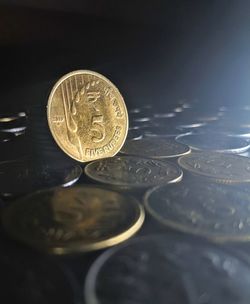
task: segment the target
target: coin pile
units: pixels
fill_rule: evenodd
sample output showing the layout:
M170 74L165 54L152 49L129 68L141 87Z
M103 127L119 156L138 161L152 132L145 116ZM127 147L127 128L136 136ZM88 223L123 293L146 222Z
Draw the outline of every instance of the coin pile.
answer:
M65 75L54 85L48 99L47 110L48 128L38 120L41 114L37 105L32 118L11 113L0 115L0 139L3 146L12 142L16 156L0 153L0 185L2 225L2 242L4 250L0 253L4 278L9 272L3 288L8 291L12 283L19 302L34 303L38 294L41 303L55 303L58 299L63 303L110 304L138 303L149 304L181 303L194 304L249 304L250 262L249 256L250 226L250 143L250 106L207 106L195 100L166 101L165 105L146 104L127 109L121 93L106 77L88 70L79 70ZM27 142L36 143L36 157L27 154L25 149L19 149L20 141L25 148ZM24 118L28 121L27 130L32 129L31 139L22 133L26 132ZM36 158L39 151L48 158ZM19 277L22 281L20 289L16 282ZM42 140L34 140L37 131ZM22 130L12 130L15 122L15 128L23 126ZM28 294L19 290L31 290ZM55 262L51 265L50 254ZM51 134L46 138L48 129ZM63 152L66 158L60 158Z

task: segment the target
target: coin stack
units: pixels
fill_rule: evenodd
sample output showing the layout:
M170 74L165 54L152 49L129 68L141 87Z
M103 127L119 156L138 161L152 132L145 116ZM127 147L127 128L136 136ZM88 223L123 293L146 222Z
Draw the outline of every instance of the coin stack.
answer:
M0 190L3 201L1 205L4 250L1 254L3 277L10 272L3 288L8 291L11 285L20 302L35 303L38 295L41 303L53 303L58 300L63 303L110 304L138 303L149 304L181 303L194 304L249 304L250 265L249 254L250 228L250 160L249 149L250 131L249 106L230 107L223 105L205 107L199 100L188 100L168 101L163 105L144 104L127 110L122 95L112 82L101 74L87 70L78 70L65 75L55 83L48 98L46 118L44 104L32 105L28 120L29 142L34 151L35 157L10 161L0 163L0 170L3 174ZM33 290L26 293L19 290ZM52 265L50 255L54 256ZM55 165L60 160L60 166Z

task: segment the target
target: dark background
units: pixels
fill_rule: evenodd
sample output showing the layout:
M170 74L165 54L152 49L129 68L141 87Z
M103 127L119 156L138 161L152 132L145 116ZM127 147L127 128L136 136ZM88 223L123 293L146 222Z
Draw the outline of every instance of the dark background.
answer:
M78 0L46 0L40 1L24 0L0 1L1 90L1 107L10 107L24 106L28 103L47 102L46 97L54 81L67 72L77 69L90 69L106 74L118 87L124 96L128 106L150 103L167 105L180 98L198 98L204 106L212 103L221 104L249 103L250 55L250 1L228 1L224 0L192 1L165 1L156 0L152 1Z

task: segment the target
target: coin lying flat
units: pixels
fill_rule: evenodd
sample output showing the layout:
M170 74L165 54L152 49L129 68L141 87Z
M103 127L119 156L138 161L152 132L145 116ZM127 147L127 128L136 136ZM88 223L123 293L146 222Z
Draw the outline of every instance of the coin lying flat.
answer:
M5 229L12 237L24 242L40 250L56 254L64 254L91 251L111 246L121 242L127 239L137 232L144 220L144 213L143 208L134 198L100 188L88 186L79 186L70 188L54 188L34 193L21 200L14 203L5 210L3 217L3 224Z
M176 165L169 162L131 156L124 156L120 157L116 156L116 157L95 161L87 165L84 170L86 174L92 179L99 182L120 187L137 188L144 188L151 187L155 185L171 183L177 182L181 180L183 174L181 169Z
M161 223L167 226L185 233L190 233L206 237L218 241L250 241L250 192L235 187L231 187L210 182L184 181L180 183L166 186L157 187L147 192L144 198L146 209L153 217Z
M130 155L134 155L147 157L161 159L177 157L190 153L190 148L186 145L177 142L172 138L163 138L165 139L157 138L147 138L135 141L131 140L127 140L124 145L120 152L124 154Z
M192 134L181 136L179 136L175 139L179 142L187 145L194 150L207 150L216 152L229 153L242 153L246 151L250 148L250 144L244 139L220 135L213 133L203 133L199 134Z
M87 276L84 290L85 294L86 304L102 304L111 303L122 304L126 303L147 304L164 304L168 303L175 304L183 303L188 304L225 304L248 304L250 295L249 285L250 281L250 267L247 260L233 252L228 252L214 245L184 238L175 238L155 236L138 239L105 252L94 262Z
M74 184L80 177L82 173L81 167L77 165L70 165L58 166L50 163L44 164L40 164L28 161L29 160L18 160L16 161L9 161L0 163L0 194L5 197L10 196L16 196L28 193L36 190L40 190L48 187L63 186L65 187Z
M47 108L47 113L49 128L56 142L63 151L71 157L81 162L91 161L91 160L114 156L121 148L126 138L128 127L128 115L124 101L118 89L105 77L95 72L84 70L78 70L65 75L54 86L49 97Z
M219 153L213 152L196 152L182 157L178 159L178 162L181 167L191 172L205 177L214 179L219 182L228 183L237 183L250 182L250 159L245 157L232 154Z

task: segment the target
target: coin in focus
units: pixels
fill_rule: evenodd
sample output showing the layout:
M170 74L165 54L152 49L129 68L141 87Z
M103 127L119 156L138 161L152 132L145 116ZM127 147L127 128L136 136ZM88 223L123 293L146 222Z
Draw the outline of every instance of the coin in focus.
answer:
M65 75L56 83L51 92L48 100L47 111L48 122L52 135L59 146L66 154L80 162L85 162L97 159L114 156L120 150L126 138L128 129L128 116L126 107L123 98L117 88L106 78L98 73L86 70L78 70Z
M197 152L184 156L180 157L178 160L179 165L184 169L196 175L199 175L207 178L211 178L218 182L225 183L241 183L250 182L250 159L245 157L233 154L213 152Z
M3 224L5 229L9 235L16 239L24 242L42 251L57 254L64 254L91 251L111 246L126 240L138 231L142 225L144 220L144 211L142 206L134 198L100 188L88 186L79 186L70 188L54 188L34 193L10 205L5 211L3 215Z
M233 251L226 250L218 246L192 239L180 237L174 237L154 236L137 239L109 250L104 253L95 261L87 275L85 286L85 296L86 304L99 304L114 303L118 304L131 303L150 304L154 303L161 304L169 303L174 304L184 303L189 304L199 303L214 304L248 304L250 295L250 267L248 261Z
M190 149L187 145L177 142L172 138L144 138L146 139L136 140L137 141L131 140L127 140L124 145L120 152L127 155L134 155L152 158L161 159L178 157L190 153Z
M178 166L173 163L165 161L161 161L154 159L150 159L132 156L122 156L120 157L116 156L116 157L98 160L88 164L84 169L86 174L92 179L98 182L115 186L129 188L145 188L163 184L178 182L182 179L183 172Z
M198 235L217 241L250 241L250 192L239 188L226 185L222 185L210 182L200 182L187 180L183 180L181 183L159 187L149 190L144 197L145 206L147 211L157 220L164 225L182 232Z
M225 153L242 153L246 151L250 148L250 144L245 140L241 138L236 138L224 135L219 135L215 133L201 133L199 134L191 134L177 137L176 140L181 143L188 145L191 149L196 150L202 150L218 152Z

